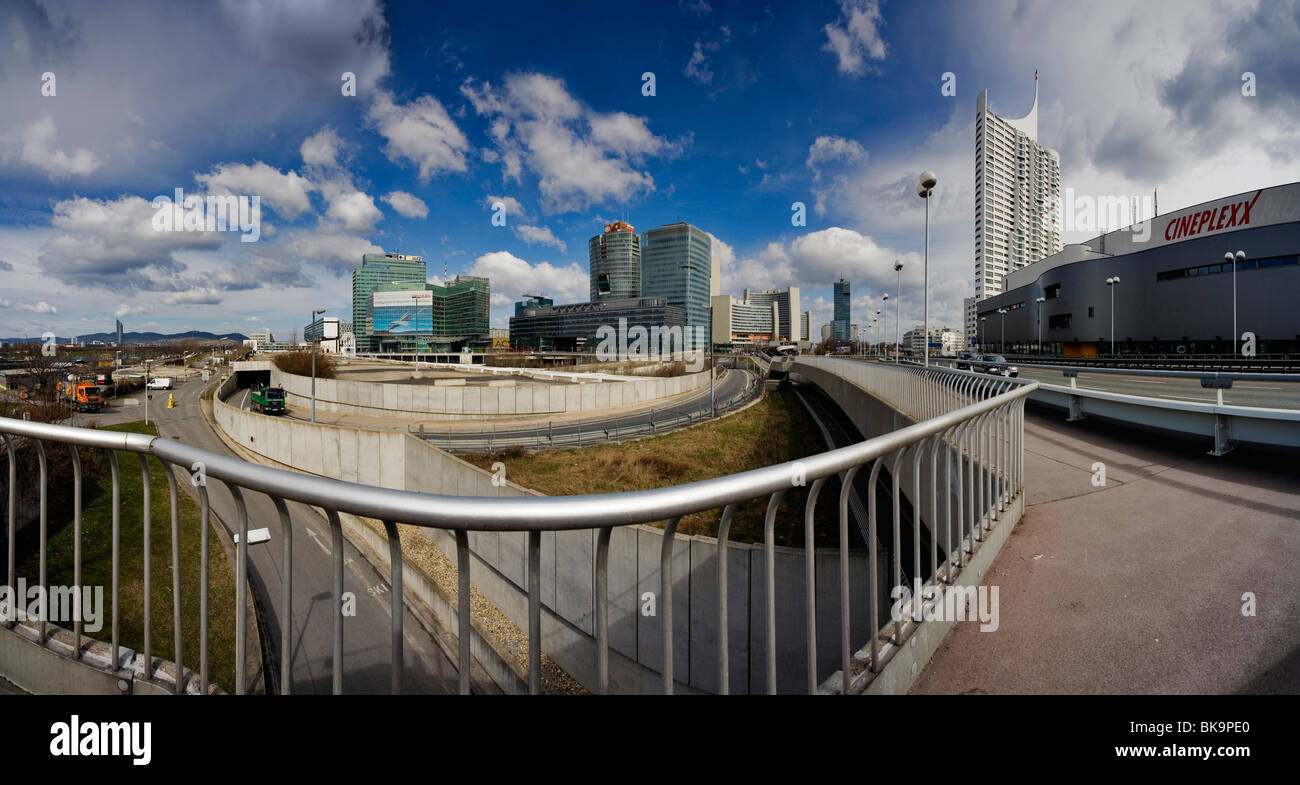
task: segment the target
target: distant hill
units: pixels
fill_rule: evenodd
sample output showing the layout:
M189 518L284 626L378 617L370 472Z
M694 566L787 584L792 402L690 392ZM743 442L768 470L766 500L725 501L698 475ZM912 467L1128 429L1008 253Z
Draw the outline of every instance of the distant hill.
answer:
M188 331L183 333L166 334L151 332L123 332L123 341L127 344L153 344L178 342L187 340L210 341L225 339L240 341L246 340L247 336L241 333L215 334L204 331ZM97 340L108 344L116 341L115 333L102 332L75 336L87 345ZM5 343L41 342L41 337L9 337L0 339ZM59 335L55 340L60 344L70 343L72 338Z

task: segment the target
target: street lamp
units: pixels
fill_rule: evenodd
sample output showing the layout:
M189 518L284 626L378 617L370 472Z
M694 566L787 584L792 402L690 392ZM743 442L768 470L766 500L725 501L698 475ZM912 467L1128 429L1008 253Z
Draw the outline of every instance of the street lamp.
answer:
M983 351L985 342L984 339L984 322L986 322L988 317L979 317L980 326L980 338L979 340L981 351Z
M145 373L145 390L144 388L145 400L144 420L146 427L148 424L148 401L151 396L149 389L149 373L148 369L149 363L149 359L144 359Z
M1232 335L1233 353L1235 356L1238 350L1240 337L1237 331L1237 297L1236 274L1237 269L1245 258L1245 251L1238 250L1235 255L1231 252L1225 253L1224 259L1226 263L1232 264L1233 274L1233 331Z
M1000 353L1004 355L1006 354L1005 345L1005 315L1009 310L1006 308L999 308L998 313L1002 316L1001 321L1001 332Z
M1114 318L1115 314L1114 297L1114 287L1120 283L1120 278L1117 276L1107 278L1106 282L1111 292L1111 322L1112 344L1112 357L1115 357L1115 337Z
M887 336L888 295L887 293L882 295L882 303L884 307L884 317L882 323L881 339L882 349L882 355L887 361L888 355L884 345L884 340Z
M924 348L923 353L924 365L928 366L929 335L928 328L928 201L933 189L937 184L937 176L931 171L927 170L921 174L917 192L920 197L925 200L926 208L925 224L924 279Z
M897 365L899 358L901 313L900 311L901 291L901 270L904 266L900 259L895 261L894 266L897 276L897 287L898 293L895 306L896 316L896 339L894 347L895 362Z
M1042 355L1041 336L1041 310L1046 298L1041 295L1034 300L1038 305L1038 317L1037 321L1038 331L1038 354Z
M312 343L311 395L311 422L316 423L316 398L315 371L316 349L319 339L313 338ZM321 309L313 310L311 316L311 325L315 324L317 315L323 315L326 309ZM322 335L323 333L323 324L322 326Z

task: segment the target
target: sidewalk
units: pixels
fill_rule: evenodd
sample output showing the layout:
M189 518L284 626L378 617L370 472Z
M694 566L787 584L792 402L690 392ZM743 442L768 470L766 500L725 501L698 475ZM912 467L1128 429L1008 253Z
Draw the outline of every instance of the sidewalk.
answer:
M984 580L1000 589L1000 628L983 634L977 624L958 623L912 691L918 693L1300 693L1300 462L1293 456L1233 452L1221 459L1206 455L1208 443L1182 442L1093 422L1067 423L1059 413L1030 409L1025 420L1027 511ZM1107 486L1093 487L1094 462L1105 463ZM1243 616L1243 593L1255 594L1256 616Z

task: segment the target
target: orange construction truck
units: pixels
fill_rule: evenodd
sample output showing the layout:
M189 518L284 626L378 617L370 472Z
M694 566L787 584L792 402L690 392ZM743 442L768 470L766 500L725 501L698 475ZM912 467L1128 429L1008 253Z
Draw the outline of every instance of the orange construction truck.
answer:
M101 389L93 382L84 382L68 381L59 383L58 396L60 402L80 412L94 412L99 410L101 406Z

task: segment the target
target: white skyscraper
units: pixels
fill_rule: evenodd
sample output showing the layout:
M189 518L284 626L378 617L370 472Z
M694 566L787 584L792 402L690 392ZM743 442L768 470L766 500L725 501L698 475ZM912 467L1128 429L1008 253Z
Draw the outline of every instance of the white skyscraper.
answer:
M976 224L975 300L1003 292L1003 278L1010 273L1060 250L1060 223L1055 208L1060 196L1060 162L1058 153L1037 143L1038 76L1035 72L1034 101L1028 115L1017 119L1005 118L988 111L987 90L981 91L977 99L975 220ZM967 315L967 330L972 322Z

